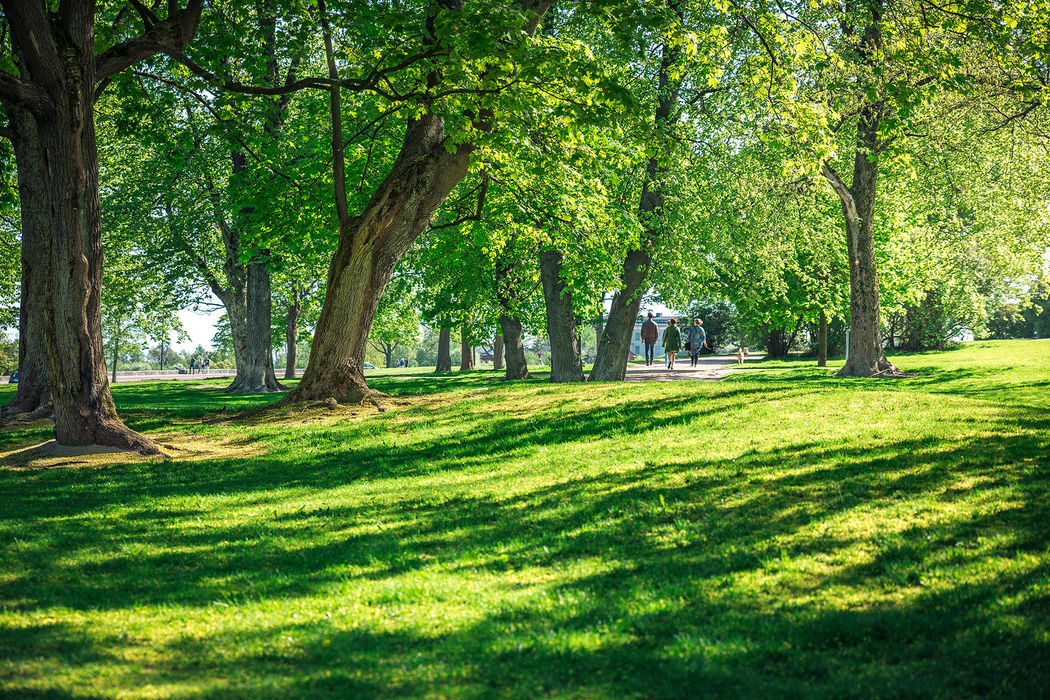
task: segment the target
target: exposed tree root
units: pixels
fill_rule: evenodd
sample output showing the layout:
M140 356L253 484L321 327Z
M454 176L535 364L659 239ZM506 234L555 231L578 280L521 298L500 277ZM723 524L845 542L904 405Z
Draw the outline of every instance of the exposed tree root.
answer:
M39 406L33 410L28 412L22 412L15 408L12 412L11 405L4 406L0 411L0 424L4 424L10 422L27 423L42 419L50 418L53 414L53 403L47 403Z
M288 391L288 388L275 381L271 382L267 381L260 384L249 384L240 381L236 381L224 389L224 393L237 394L262 393L275 393Z
M101 446L136 452L144 456L159 456L168 457L154 441L128 428L118 421L104 421L99 427L95 434L93 444Z
M834 376L841 377L884 378L895 378L908 376L907 374L896 368L893 364L883 357L871 364L864 364L853 362L847 362Z

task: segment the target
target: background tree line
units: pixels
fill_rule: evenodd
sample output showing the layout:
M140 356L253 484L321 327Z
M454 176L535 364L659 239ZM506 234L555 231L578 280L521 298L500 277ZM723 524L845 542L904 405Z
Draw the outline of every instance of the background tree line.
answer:
M434 330L436 371L471 365L474 347L490 348L508 379L529 377L529 339L544 337L553 381L622 381L637 316L647 299L706 316L733 343L757 343L776 356L813 337L822 362L850 327L852 353L841 375L878 376L896 373L884 349L938 347L963 333L1038 333L1048 240L1045 108L1047 13L1043 3L960 2L949 7L924 0L559 2L555 0L442 0L389 4L363 0L160 2L0 1L0 101L5 113L2 192L4 321L19 324L19 363L25 378L8 414L53 409L59 442L157 449L122 425L112 405L106 376L131 350L180 332L174 311L217 302L226 315L214 345L237 366L230 392L280 391L299 366L305 375L280 401L376 401L362 373L367 357L388 364L420 343L421 323Z

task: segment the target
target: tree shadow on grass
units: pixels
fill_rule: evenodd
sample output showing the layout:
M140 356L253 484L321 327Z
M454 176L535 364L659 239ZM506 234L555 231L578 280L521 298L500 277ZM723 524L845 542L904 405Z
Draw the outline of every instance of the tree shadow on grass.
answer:
M493 471L506 457L612 434L635 434L678 426L775 390L788 399L792 388L742 385L697 402L674 396L591 410L554 404L546 421L512 413L477 422L474 430L355 450L349 458L339 439L358 445L373 426L354 426L313 455L283 454L241 460L159 463L81 473L0 476L0 530L10 546L0 553L0 601L22 626L0 624L4 660L31 670L39 657L61 669L104 668L122 683L178 688L180 696L195 698L369 697L564 698L791 697L1038 697L1050 686L1047 569L1050 513L1050 420L1045 413L1018 410L1003 415L999 435L899 440L873 448L843 441L797 442L748 451L731 464L649 463L501 491L424 488L428 475L455 470ZM147 641L98 626L39 622L29 616L63 608L87 617L109 611L144 611L148 605L192 615L225 610L224 623L151 644L151 663L135 662ZM959 512L926 524L892 527L908 501L959 502ZM303 607L303 621L245 625L236 615L266 601ZM516 594L476 601L476 612L442 623L447 598L469 605L465 581ZM337 609L346 585L362 588L364 621ZM843 517L878 512L876 533L836 528ZM328 490L374 481L373 492L328 503ZM999 573L980 570L988 557L1020 563ZM251 518L218 515L230 507L256 511ZM463 417L438 416L431 422L447 430ZM0 673L7 694L22 692Z
M137 687L153 684L179 688L181 698L371 697L562 698L687 698L702 697L893 698L1041 697L1050 679L1045 559L1036 567L924 591L920 580L946 564L937 559L940 541L901 553L891 542L870 560L795 590L777 581L778 573L811 553L836 554L856 540L815 537L785 552L762 551L761 544L776 536L795 533L812 517L827 519L844 510L841 504L817 496L810 512L798 514L781 487L840 474L794 474L784 483L766 483L742 503L720 504L737 485L731 477L708 478L677 488L660 488L665 504L660 507L644 480L660 464L635 475L613 475L537 490L525 528L495 516L519 503L483 499L411 504L382 513L393 520L401 513L420 537L399 540L402 548L433 552L440 537L454 559L456 540L473 567L499 573L499 544L521 543L508 562L512 568L534 567L553 574L583 557L601 557L615 564L606 570L535 585L535 592L434 628L396 622L417 607L429 608L433 620L445 600L392 566L377 574L387 584L373 591L367 603L374 615L363 622L341 608L338 594L317 607L316 593L335 582L296 568L298 551L254 562L257 567L290 567L299 584L257 593L309 611L300 622L243 627L234 621L242 605L225 608L225 623L208 636L189 631L150 650L161 660L142 667L131 661L143 642L116 630L85 632L74 627L39 624L0 629L0 647L11 650L9 661L47 656L69 665L109 665L119 677L132 676ZM1021 522L990 513L979 523L963 520L940 524L940 540L967 538L975 528L1023 531L1022 549L1038 553L1047 551L1046 467L1018 480L1034 496L1019 507L1029 516ZM833 587L887 588L912 594L850 608L848 599L825 604L819 594ZM344 550L302 547L307 559L316 554L332 568L356 551L382 558L379 540L359 537ZM660 546L644 538L656 528L698 522L711 537ZM340 517L362 515L335 509L294 517L298 524L314 518L337 528ZM765 574L771 581L751 585L734 580L739 574ZM990 554L960 550L953 568ZM611 515L616 519L581 535L580 526ZM1002 465L959 467L963 477ZM942 487L946 476L933 470L932 491ZM904 530L897 538L921 540L922 531ZM227 542L246 534L231 530ZM210 576L222 574L203 561Z

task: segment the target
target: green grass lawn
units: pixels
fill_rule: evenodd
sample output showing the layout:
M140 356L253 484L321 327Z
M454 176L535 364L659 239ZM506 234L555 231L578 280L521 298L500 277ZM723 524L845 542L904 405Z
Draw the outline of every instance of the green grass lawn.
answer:
M204 419L264 403L268 396L223 396L224 380L127 384L114 387L117 406L130 425L170 445L171 459L112 457L21 462L16 455L0 462L0 697L7 698L698 698L1037 698L1050 694L1050 341L968 343L956 351L894 356L915 377L895 380L839 380L801 360L761 362L718 383L689 382L552 386L541 380L505 383L491 370L439 378L377 371L371 385L389 395L387 413L357 407L282 415L277 423L205 424ZM49 438L47 429L0 432L0 449L9 452Z

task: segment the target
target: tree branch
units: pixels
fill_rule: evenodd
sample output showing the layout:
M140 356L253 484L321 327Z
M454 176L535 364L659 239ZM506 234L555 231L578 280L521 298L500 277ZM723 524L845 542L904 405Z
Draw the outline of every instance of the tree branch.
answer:
M144 34L111 47L96 57L96 81L101 82L144 59L161 52L181 51L188 46L196 31L200 21L204 0L189 0L186 9L170 13L166 19L150 26ZM174 5L170 2L169 9Z
M830 165L824 162L821 169L821 174L829 183L841 200L844 214L851 231L859 225L859 218L854 198L849 189Z
M227 291L221 284L216 276L196 249L179 233L175 229L174 225L175 221L170 202L165 202L164 206L169 228L176 238L178 242L208 284L213 294L225 304Z
M28 110L39 116L48 114L54 106L52 100L45 90L33 83L22 79L7 72L0 70L0 99L11 103Z
M326 60L330 79L335 87L330 92L334 191L338 222L341 227L348 218L348 208L345 175L345 160L342 127L341 96L338 69L335 62L331 30L329 24L325 0L318 0L318 7L323 33Z
M228 91L241 94L278 96L291 93L308 88L313 88L327 90L331 89L330 80L318 78L305 78L279 86L262 87L247 85L221 77L211 72L179 51L164 51L166 54L187 68L195 75L216 86Z

